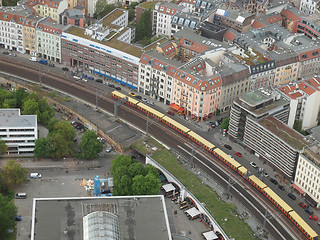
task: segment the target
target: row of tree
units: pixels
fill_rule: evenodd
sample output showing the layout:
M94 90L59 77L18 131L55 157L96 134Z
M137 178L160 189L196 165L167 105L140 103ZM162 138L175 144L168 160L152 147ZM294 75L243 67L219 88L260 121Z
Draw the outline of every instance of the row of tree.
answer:
M159 173L157 169L153 166L149 164L143 165L135 159L130 156L118 155L112 162L111 172L113 177L114 185L114 189L113 194L118 196L137 195L149 195L158 194L160 190L161 185Z
M15 217L17 214L18 210L14 203L14 188L27 180L28 171L22 167L19 163L14 160L9 160L3 168L0 174L0 239L6 239L8 234L8 230L14 228L16 223L15 221Z

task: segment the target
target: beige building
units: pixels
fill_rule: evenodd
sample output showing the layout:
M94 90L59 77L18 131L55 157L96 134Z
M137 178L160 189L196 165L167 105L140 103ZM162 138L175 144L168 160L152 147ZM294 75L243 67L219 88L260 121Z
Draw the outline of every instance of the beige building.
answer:
M54 0L52 1L48 0L45 0L41 1L31 1L27 3L28 6L32 8L36 13L37 14L42 17L48 17L52 18L55 22L59 22L59 16L64 10L68 8L68 4L67 0Z
M33 56L37 56L36 36L36 26L39 19L39 17L37 16L30 15L26 17L23 24L23 31L24 47L25 53L30 55Z

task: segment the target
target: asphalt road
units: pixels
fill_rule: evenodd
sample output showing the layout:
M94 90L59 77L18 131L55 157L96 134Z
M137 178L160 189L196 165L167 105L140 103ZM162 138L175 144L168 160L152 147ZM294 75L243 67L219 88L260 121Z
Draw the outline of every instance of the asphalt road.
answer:
M76 81L68 76L64 76L53 71L50 75L46 74L42 75L42 83L46 84L89 102L93 104L96 102L95 89L87 85L83 82ZM172 148L179 150L178 145L183 146L185 142L189 142L188 139L178 135L167 127L154 124L149 129L150 134L157 137L156 138ZM36 65L31 65L35 67L30 67L30 64L26 63L16 64L12 64L8 61L3 61L0 65L0 71L4 71L10 73L29 79L39 79L39 77ZM146 124L145 122L146 116L135 110L131 109L127 106L122 106L119 111L119 116L141 129L145 129ZM99 99L99 107L113 113L113 101L110 96ZM215 171L219 171L226 180L229 177L213 164L208 162ZM271 234L275 236L275 239L281 239L274 230L270 229L270 227L267 223L267 227ZM239 191L250 200L251 194L243 190L240 186ZM265 210L253 199L251 199L252 205L260 208L260 211L264 212ZM256 209L251 207L252 213L260 220L262 219ZM277 224L276 226L282 234L286 234L282 227ZM216 176L210 172L207 173L216 180ZM218 161L211 156L212 162ZM237 193L231 191L236 197ZM288 239L292 239L287 234ZM247 206L246 202L242 202ZM24 68L21 71L20 68ZM206 168L203 169L207 171ZM241 197L239 196L241 201Z

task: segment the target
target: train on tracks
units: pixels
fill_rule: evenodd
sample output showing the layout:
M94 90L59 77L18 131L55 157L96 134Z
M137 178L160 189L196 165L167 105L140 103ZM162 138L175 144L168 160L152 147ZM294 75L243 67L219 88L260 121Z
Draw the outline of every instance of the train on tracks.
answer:
M247 169L239 163L233 158L210 142L188 128L162 113L154 109L140 101L136 99L117 91L112 91L112 97L116 99L127 99L125 103L147 114L160 121L179 132L193 141L202 147L207 151L223 162L244 178L260 192L279 209L282 213L288 217L291 221L304 235L307 239L312 240L318 240L318 235L296 212L271 189L267 185L254 175L250 175Z

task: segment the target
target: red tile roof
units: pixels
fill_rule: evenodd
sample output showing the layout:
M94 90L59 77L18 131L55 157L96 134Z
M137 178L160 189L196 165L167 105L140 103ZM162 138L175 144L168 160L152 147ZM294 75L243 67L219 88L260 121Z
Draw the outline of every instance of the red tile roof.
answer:
M177 45L180 47L183 47L191 50L198 53L201 53L209 49L210 48L206 45L205 45L191 41L189 39L189 42L192 42L192 45L186 45L184 40L188 40L188 38L187 37L185 38L181 38L178 43Z
M280 14L276 14L278 15L270 16L269 18L263 19L266 21L270 24L278 22L283 20L282 19L282 18Z
M262 23L258 20L256 19L252 24L251 26L254 28L257 28L255 29L266 27L266 25Z
M12 13L4 12L0 12L0 20L5 21L11 21L13 18L15 22L21 24L23 24L24 18L26 17L22 16L16 15Z
M293 12L290 11L290 9L286 10L287 9L283 9L281 12L281 15L286 17L288 19L292 21L297 21L301 22L301 18L293 13Z
M225 38L232 42L236 36L234 33L229 30L227 30L224 36L224 38Z

